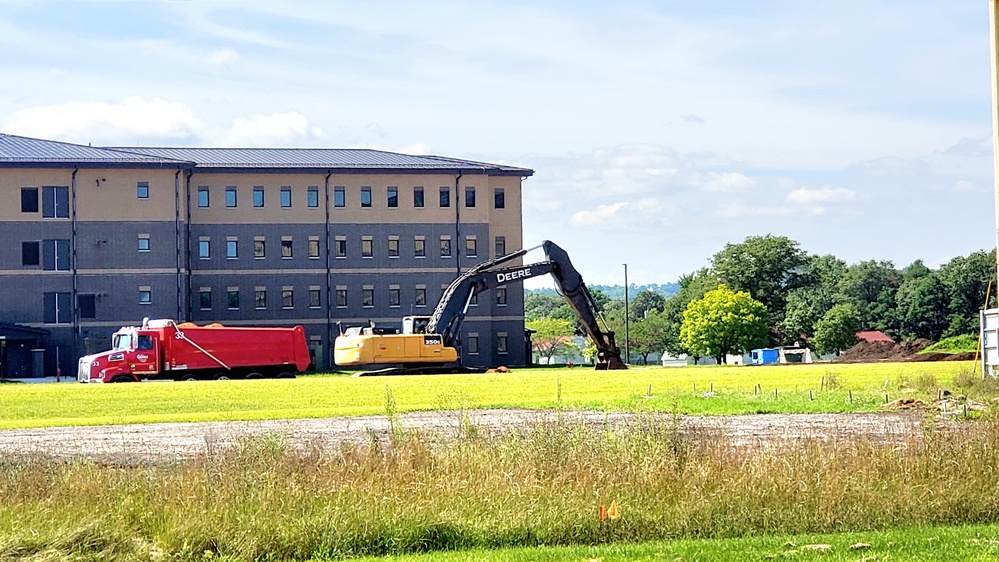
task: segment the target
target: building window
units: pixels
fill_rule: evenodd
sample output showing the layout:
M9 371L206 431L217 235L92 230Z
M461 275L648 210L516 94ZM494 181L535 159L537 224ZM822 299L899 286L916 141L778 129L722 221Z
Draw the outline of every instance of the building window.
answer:
M340 208L345 207L345 187L338 186L334 188L334 206Z
M294 307L294 295L292 287L284 287L282 290L282 307L285 309L290 309Z
M210 240L206 239L201 239L203 240L199 240L199 259L210 259Z
M78 294L77 301L80 319L96 319L96 294Z
M444 208L450 207L450 188L445 186L441 186L439 193L439 207Z
M253 189L253 207L257 208L261 208L265 206L264 193L264 186L255 186Z
M475 187L470 186L466 186L464 190L465 198L465 206L468 208L474 208L476 205L476 192Z
M321 308L320 288L316 287L312 287L309 291L309 308Z
M43 187L42 194L42 204L43 218L69 218L69 194L68 187Z
M226 207L231 208L237 207L237 188L233 186L228 186L226 189Z
M267 295L266 288L261 287L257 287L255 290L255 309L266 309L267 305Z
M440 242L440 255L442 258L451 257L451 242L450 238L445 237L441 237Z
M424 189L422 186L414 187L414 208L422 208L425 206Z
M139 305L147 305L151 304L151 288L147 287L140 287L139 292Z
M149 199L149 186L148 182L137 182L137 199Z
M234 239L228 239L226 242L226 255L227 259L236 259L238 256L238 241Z
M71 292L47 292L43 294L44 304L44 322L48 324L63 324L72 322L71 297Z
M371 187L361 187L361 193L360 202L362 208L368 208L372 206L372 192Z
M494 208L499 209L505 209L505 190L502 188L496 188L494 192Z
M208 186L198 186L198 207L203 208L208 208L210 205L210 194Z
M398 187L387 187L387 206L390 208L394 208L398 207Z
M309 187L307 194L307 203L308 207L313 208L317 208L319 205L319 192L318 187Z
M466 237L466 257L477 257L477 240L474 236Z
M399 307L401 304L401 297L400 290L399 286L394 285L389 287L389 307Z
M210 288L202 288L199 292L199 308L202 310L210 310L212 307L212 294Z
M470 355L476 355L479 353L478 338L478 333L469 333L466 339L467 346L467 350Z
M414 240L414 256L420 258L425 257L426 253L425 238L419 237Z
M292 205L292 191L290 186L282 186L280 192L280 204L282 208L290 208Z
M506 255L506 247L505 236L495 236L495 257Z
M507 333L503 332L498 332L496 338L496 347L497 353L502 354L508 354L508 337Z
M361 254L362 258L373 258L373 241L371 237L363 237L361 243Z
M32 241L30 242L22 242L22 266L40 266L40 242L36 241Z
M293 256L293 243L292 239L282 239L281 244L281 255L282 259L291 259Z
M347 306L347 288L344 286L338 286L336 289L336 307L343 308Z
M398 237L390 237L388 240L388 256L391 258L399 258L399 241Z
M43 240L42 245L42 260L43 270L50 271L68 271L71 269L70 258L70 240L66 239L62 240Z
M417 286L415 294L415 306L420 307L426 307L426 288L421 286Z
M362 307L369 308L374 306L374 288L371 286L365 286L362 290Z
M318 237L310 237L308 241L308 257L311 259L318 259L320 256L320 241Z
M139 252L150 252L150 236L147 234L140 234L137 239Z
M261 259L265 258L266 253L265 240L262 236L254 239L254 259Z
M507 289L504 287L500 287L495 289L496 303L497 305L504 306L507 304Z
M38 188L21 188L21 213L37 213L39 209L38 202Z
M335 241L335 256L338 258L345 258L347 255L347 242L345 237L337 237Z
M227 291L227 309L232 310L239 310L239 293L238 289L234 288L229 288Z

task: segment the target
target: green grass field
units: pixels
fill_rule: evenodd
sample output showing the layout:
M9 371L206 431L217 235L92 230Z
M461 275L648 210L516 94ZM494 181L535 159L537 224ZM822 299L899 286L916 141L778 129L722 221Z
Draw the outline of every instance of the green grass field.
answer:
M664 411L712 415L778 412L841 412L878 410L888 397L914 396L925 400L934 397L938 387L959 390L978 400L992 397L987 389L959 389L955 381L976 381L974 362L928 362L924 363L824 364L747 367L636 367L626 371L597 372L586 368L526 369L497 374L351 378L343 375L311 375L289 380L171 382L102 385L52 384L0 384L0 429L32 427L167 422L278 419L384 414L387 393L391 392L397 411L518 407L523 408L583 408L603 410Z

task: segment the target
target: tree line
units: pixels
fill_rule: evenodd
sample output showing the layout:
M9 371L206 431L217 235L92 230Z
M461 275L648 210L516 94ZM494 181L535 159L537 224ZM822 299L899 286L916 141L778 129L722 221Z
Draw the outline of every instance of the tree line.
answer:
M954 258L937 269L928 268L920 259L899 270L891 261L867 260L851 265L831 255L808 254L797 242L781 235L750 236L740 243L730 243L711 257L709 266L679 277L679 290L669 298L653 291L640 291L628 300L628 348L645 360L666 351L674 355L711 356L722 360L726 353L741 353L753 348L797 344L824 354L838 352L855 345L857 331L879 330L897 341L918 338L933 340L978 332L979 309L995 305L995 251L980 251ZM525 299L525 318L529 327L535 330L536 349L550 356L566 345L566 335L582 334L567 303L558 295L530 294ZM598 290L591 290L610 329L615 331L621 348L625 348L625 299L611 299Z

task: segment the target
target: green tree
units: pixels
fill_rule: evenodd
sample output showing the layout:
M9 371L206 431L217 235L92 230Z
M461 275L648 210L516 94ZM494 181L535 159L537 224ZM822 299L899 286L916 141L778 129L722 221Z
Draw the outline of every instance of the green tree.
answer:
M850 266L838 286L838 302L852 304L858 313L861 329L871 328L883 331L887 334L894 336L898 335L896 307L896 293L903 277L894 267L893 262L869 260Z
M968 256L958 256L940 267L939 273L940 279L945 287L948 301L948 326L943 336L948 336L977 333L979 323L978 312L982 307L995 306L996 289L995 280L995 250L990 252L982 251L974 252ZM990 282L992 286L990 304L986 305L985 300Z
M526 327L536 332L532 336L532 345L535 350L550 363L553 356L565 348L565 344L574 334L574 324L568 320L549 318L526 322Z
M896 295L898 317L901 338L925 338L938 341L949 325L947 294L945 287L937 274L931 273L915 276L909 276L901 285Z
M683 313L690 302L700 299L709 291L718 288L720 283L715 275L707 268L703 268L697 271L681 276L678 282L680 290L665 302L663 314L665 318L668 333L665 339L665 350L676 356L686 352L697 357L697 354L690 352L683 347L680 337L680 331L683 321Z
M561 295L539 292L533 292L526 295L524 301L524 305L525 321L531 321L549 318L554 318L575 321L575 316L565 299Z
M714 356L720 365L728 353L742 353L752 348L766 345L768 337L767 309L763 304L755 300L745 291L735 292L724 286L706 293L702 299L692 301L684 312L680 335L684 347L692 354L700 356Z
M668 320L665 314L653 309L646 317L632 324L630 331L631 338L630 351L641 355L643 364L647 365L649 354L661 355L669 343L670 334Z
M833 307L817 322L814 339L815 349L821 353L837 353L854 346L858 341L856 335L860 328L860 314L852 304L838 304Z
M806 262L806 253L800 248L798 243L784 236L765 235L748 237L741 244L728 244L712 258L713 270L721 282L737 291L746 291L756 300L764 304L768 312L770 321L775 326L779 324L785 309L786 298L789 291L799 286L800 267Z
M644 290L639 292L631 298L629 305L629 315L632 322L642 321L647 315L653 311L663 312L665 306L666 298L656 292L649 290Z
M779 327L784 339L782 343L789 344L800 341L808 345L814 334L816 322L835 304L838 284L847 271L846 263L832 255L817 256L813 255L808 257L801 269L800 277L802 286L791 290L787 297L785 312Z

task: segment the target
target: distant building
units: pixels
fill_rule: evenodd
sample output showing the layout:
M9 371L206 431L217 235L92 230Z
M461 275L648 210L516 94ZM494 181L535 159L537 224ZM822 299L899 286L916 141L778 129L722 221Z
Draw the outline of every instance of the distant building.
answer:
M24 344L0 346L0 362L16 355L20 366L29 360L22 349L41 344L46 373L73 374L78 356L108 347L110 334L121 325L136 325L145 317L244 325L305 325L314 359L320 370L331 367L330 345L338 326L373 322L397 325L403 315L430 315L444 288L462 269L522 247L521 181L534 173L530 169L434 156L418 156L363 149L102 148L0 134L0 269L5 289L0 296L0 322ZM471 306L462 331L461 354L468 365L523 365L529 358L524 332L522 288L518 285L481 295Z
M882 341L894 343L894 340L882 332L874 330L876 331L865 331L857 332L856 336L859 340L867 342L877 342Z

